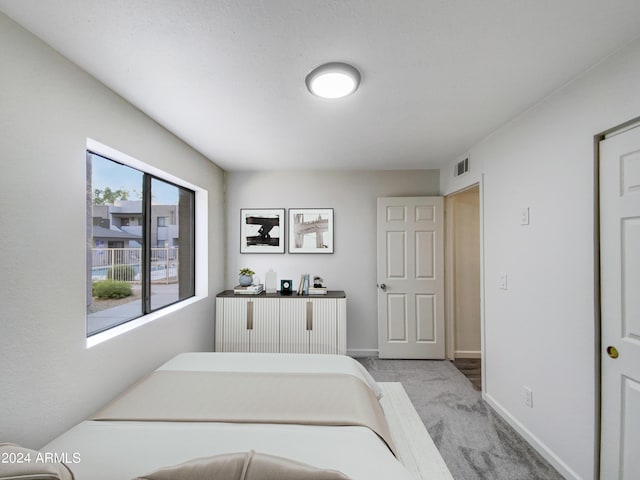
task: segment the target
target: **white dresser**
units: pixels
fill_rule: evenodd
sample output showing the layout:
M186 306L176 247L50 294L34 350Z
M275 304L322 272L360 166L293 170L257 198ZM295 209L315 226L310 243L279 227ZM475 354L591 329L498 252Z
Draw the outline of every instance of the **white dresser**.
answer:
M229 290L216 295L215 350L223 352L262 352L346 354L346 296L344 291L329 291L326 295L306 296L272 294L248 295L238 295Z

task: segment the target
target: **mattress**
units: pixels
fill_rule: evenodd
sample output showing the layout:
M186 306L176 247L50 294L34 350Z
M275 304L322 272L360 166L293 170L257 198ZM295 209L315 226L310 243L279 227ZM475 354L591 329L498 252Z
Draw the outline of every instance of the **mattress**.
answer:
M320 468L337 470L356 480L409 480L413 478L395 457L384 441L372 430L364 426L310 425L295 424L180 421L130 421L88 420L80 423L44 447L41 451L64 454L79 461L70 465L77 480L108 480L133 478L165 466L173 465L197 458L253 450L261 453L283 457ZM381 393L375 382L359 363L346 356L328 355L214 353L188 353L179 355L157 369L162 372L238 372L322 375L329 374L348 375L360 379L377 397Z

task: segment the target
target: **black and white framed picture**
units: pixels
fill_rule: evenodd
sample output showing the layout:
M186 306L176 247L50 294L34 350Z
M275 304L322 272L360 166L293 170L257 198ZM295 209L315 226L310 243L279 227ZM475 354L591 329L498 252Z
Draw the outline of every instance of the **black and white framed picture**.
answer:
M289 253L334 253L334 209L315 209L305 208L303 209L289 209Z
M240 253L285 253L285 244L284 234L285 230L285 209L241 209L240 230Z

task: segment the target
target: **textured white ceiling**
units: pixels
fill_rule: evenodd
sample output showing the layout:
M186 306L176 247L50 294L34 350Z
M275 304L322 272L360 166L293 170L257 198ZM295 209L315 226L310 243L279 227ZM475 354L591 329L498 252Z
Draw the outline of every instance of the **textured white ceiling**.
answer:
M435 168L460 155L492 131L591 66L640 35L640 1L634 0L99 0L0 0L1 10L224 169L390 169ZM323 100L309 95L303 79L312 68L329 61L350 62L362 72L362 84L356 94L341 100Z

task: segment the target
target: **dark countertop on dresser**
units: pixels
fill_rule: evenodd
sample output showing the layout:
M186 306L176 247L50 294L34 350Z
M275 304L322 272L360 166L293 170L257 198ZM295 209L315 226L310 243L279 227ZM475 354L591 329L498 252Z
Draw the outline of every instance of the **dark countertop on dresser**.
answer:
M226 290L216 295L216 297L233 298L245 297L252 298L260 297L261 298L346 298L346 295L344 291L328 290L327 294L313 295L298 295L294 293L290 295L282 295L279 291L276 293L267 293L264 291L257 295L251 294L236 294L231 290Z

